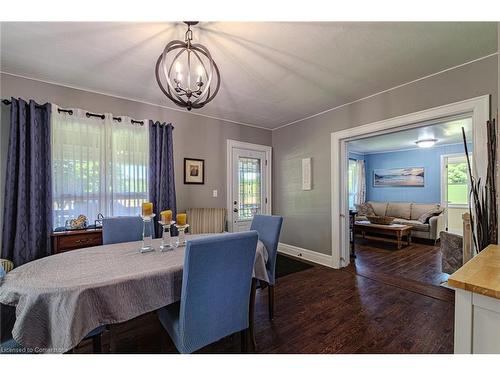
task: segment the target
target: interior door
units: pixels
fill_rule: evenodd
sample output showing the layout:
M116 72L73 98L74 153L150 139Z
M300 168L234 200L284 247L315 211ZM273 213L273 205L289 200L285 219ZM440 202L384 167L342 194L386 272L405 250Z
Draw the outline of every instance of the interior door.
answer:
M264 151L252 150L240 148L232 148L232 211L230 214L233 232L245 231L250 229L251 222L255 214L266 213L267 201L266 182L266 167L267 169L266 154Z
M443 159L443 169L442 190L443 194L442 205L446 209L445 213L446 227L447 231L462 235L463 230L462 221L462 214L468 211L468 205L470 186L468 175L466 156L460 155L446 155Z

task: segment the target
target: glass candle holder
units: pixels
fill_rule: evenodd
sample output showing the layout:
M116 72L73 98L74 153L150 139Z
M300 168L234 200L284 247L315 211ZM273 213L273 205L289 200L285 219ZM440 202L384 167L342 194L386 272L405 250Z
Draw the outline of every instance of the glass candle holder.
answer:
M162 227L162 239L160 247L160 251L162 251L162 252L171 250L175 247L172 240L171 231L171 225L175 224L175 221L166 222L160 221L159 222L159 223Z
M177 245L180 246L184 246L186 243L185 233L186 229L190 226L188 225L190 224L180 225L177 224L175 225L178 230L179 234L178 233Z
M141 253L145 253L150 252L155 250L153 246L152 239L153 241L153 230L154 232L153 223L153 218L155 217L155 213L151 215L145 216L141 216L143 220L143 223L142 246L140 250Z

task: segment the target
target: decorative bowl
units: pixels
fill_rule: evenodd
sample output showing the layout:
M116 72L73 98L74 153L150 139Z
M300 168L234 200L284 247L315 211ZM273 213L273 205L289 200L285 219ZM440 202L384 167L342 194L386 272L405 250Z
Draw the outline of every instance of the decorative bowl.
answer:
M390 225L394 221L395 217L385 216L367 216L367 219L370 223L374 224L385 225Z

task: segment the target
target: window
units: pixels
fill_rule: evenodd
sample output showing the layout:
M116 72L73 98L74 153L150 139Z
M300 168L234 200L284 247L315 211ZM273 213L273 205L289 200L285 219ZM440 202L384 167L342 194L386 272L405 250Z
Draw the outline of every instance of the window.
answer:
M129 117L122 117L120 122L112 119L112 115L106 114L104 119L97 117L87 117L85 110L73 110L73 115L63 112L59 113L55 106L52 116L52 153L53 217L55 227L65 226L66 220L74 218L81 214L87 216L88 224L92 224L99 212L106 216L136 215L140 213L141 204L148 199L148 186L149 146L147 125L132 124Z
M348 196L349 210L355 210L355 205L357 201L357 187L358 183L357 182L358 172L357 167L358 169L358 164L355 160L349 159L348 172L348 188L349 186Z
M365 202L366 188L365 165L364 160L359 160L349 159L348 170L348 202L350 210L354 210L356 204L360 204Z
M261 169L261 159L243 157L239 157L238 161L239 181L239 219L251 219L255 215L261 213L261 192L262 188Z
M469 193L468 184L468 176L467 163L464 161L455 161L450 157L447 166L447 194L448 204L453 205L468 205L468 197Z

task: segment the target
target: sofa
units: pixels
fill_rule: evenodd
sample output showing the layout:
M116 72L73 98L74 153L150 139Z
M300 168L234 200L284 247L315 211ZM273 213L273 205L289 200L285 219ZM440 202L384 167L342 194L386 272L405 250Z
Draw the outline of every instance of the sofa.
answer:
M372 206L376 216L388 216L395 217L394 223L409 225L413 226L411 236L421 238L437 241L440 235L440 232L445 230L445 224L444 211L436 216L432 216L425 224L417 219L424 213L440 208L440 204L423 204L408 202L382 202L368 201ZM367 220L367 218L363 216L357 216L356 221Z

